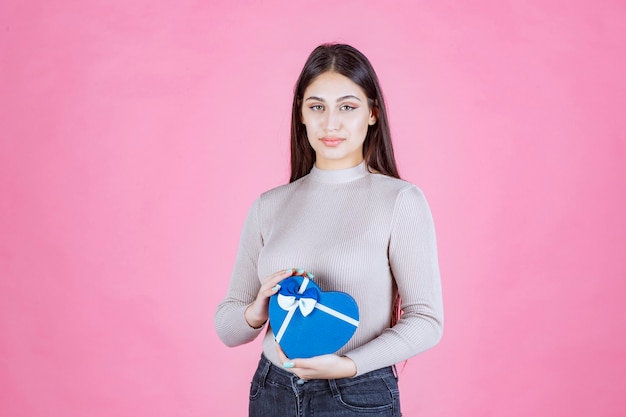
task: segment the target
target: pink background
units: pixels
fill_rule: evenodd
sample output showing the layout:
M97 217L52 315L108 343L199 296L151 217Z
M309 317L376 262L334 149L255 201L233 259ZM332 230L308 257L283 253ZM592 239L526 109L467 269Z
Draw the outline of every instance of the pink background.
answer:
M287 181L289 109L293 85L308 53L322 41L350 42L369 56L380 76L388 102L400 170L405 178L418 184L428 196L437 226L446 311L446 328L442 344L402 366L400 379L404 416L621 416L626 408L626 317L623 300L626 289L626 7L623 1L316 1L161 1L4 0L0 5L0 415L14 417L185 416L246 415L249 381L260 351L260 341L230 350L219 342L213 327L213 313L225 293L244 216L258 193Z

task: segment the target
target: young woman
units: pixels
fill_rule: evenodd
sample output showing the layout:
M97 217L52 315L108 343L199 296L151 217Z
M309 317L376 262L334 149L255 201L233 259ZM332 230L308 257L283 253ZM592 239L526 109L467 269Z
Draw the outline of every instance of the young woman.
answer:
M357 302L360 314L359 328L348 343L336 353L308 358L287 358L275 341L271 328L265 331L262 357L252 381L250 393L250 416L351 416L355 415L400 416L397 377L394 365L434 346L442 338L443 310L434 224L426 199L416 186L400 179L394 158L384 100L377 77L368 59L352 46L341 44L324 44L311 53L299 77L294 91L291 131L291 182L263 193L254 203L246 219L227 296L217 309L215 323L218 334L226 345L235 346L250 342L262 332L268 319L269 298L278 291L280 282L292 275L309 276L325 291L340 291L350 294Z

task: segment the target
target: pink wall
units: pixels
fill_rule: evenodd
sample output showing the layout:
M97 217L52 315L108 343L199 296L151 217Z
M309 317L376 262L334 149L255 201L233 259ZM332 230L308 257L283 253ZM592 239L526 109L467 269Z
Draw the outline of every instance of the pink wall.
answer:
M405 416L619 416L626 407L626 317L622 300L626 287L626 57L626 7L622 1L393 1L262 1L245 6L236 1L69 1L6 0L0 4L0 416L15 417L186 416L245 415L249 380L260 350L259 342L230 350L219 342L211 324L215 307L225 293L243 217L259 192L287 181L289 108L292 85L310 49L324 41L348 41L366 53L377 69L388 99L400 167L404 177L420 185L430 200L438 230L446 309L446 333L439 347L409 361L400 373Z

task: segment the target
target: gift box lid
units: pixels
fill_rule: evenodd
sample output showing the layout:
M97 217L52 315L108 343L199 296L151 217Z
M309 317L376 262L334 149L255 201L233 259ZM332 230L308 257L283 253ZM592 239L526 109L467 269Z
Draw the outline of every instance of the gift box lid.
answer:
M349 341L357 329L359 321L359 313L357 303L349 294L342 292L325 292L312 280L306 277L298 276L292 276L282 281L280 290L270 298L269 311L269 321L275 338L284 352L290 359L305 358L337 352L341 348Z

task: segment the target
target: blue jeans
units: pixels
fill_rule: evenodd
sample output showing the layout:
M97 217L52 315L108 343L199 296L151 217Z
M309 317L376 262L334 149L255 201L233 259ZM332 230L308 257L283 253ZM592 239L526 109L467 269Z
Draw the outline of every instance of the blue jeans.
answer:
M273 364L269 360L262 356L251 383L249 409L249 417L345 417L367 415L381 417L401 417L397 379L392 367L376 370L356 377L326 380L322 379L303 381L293 374Z

